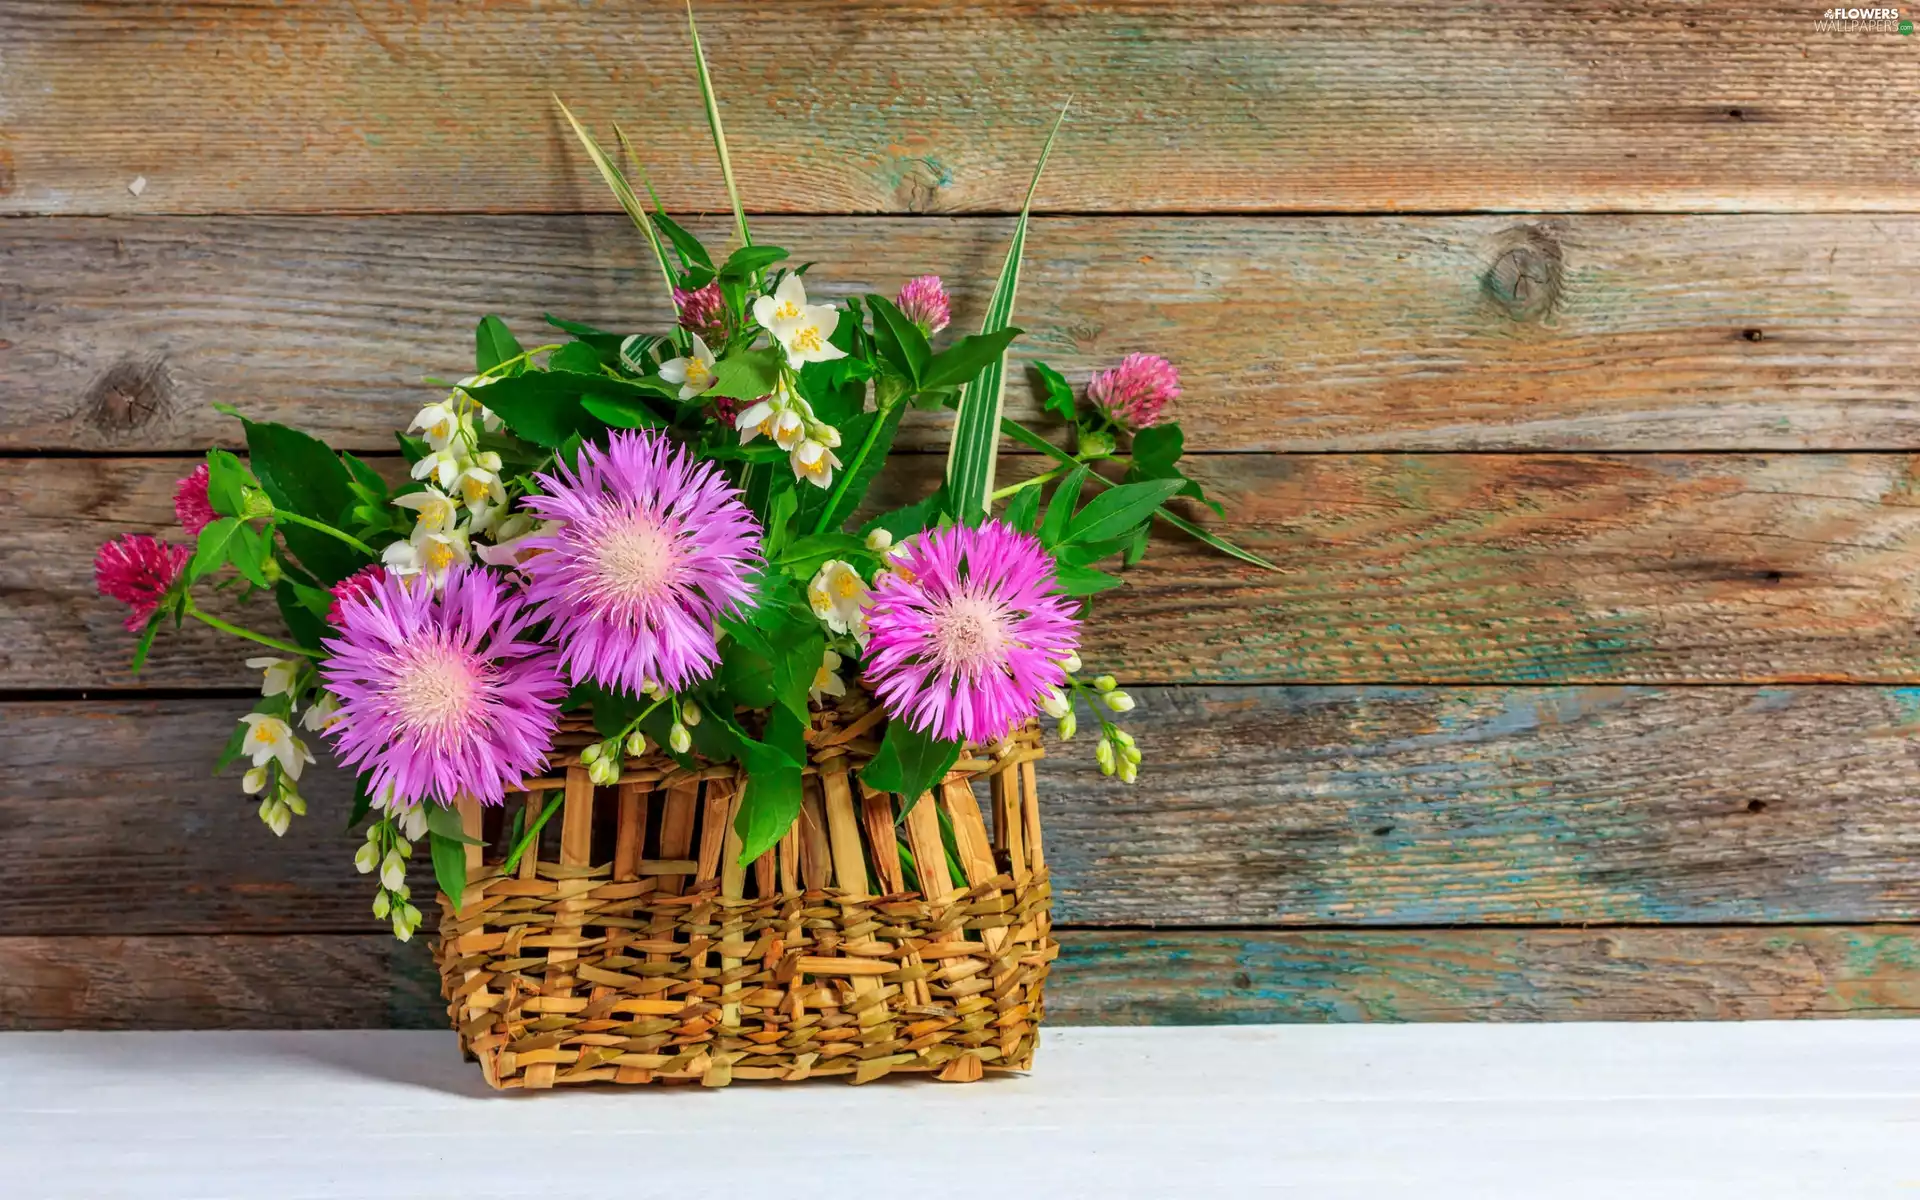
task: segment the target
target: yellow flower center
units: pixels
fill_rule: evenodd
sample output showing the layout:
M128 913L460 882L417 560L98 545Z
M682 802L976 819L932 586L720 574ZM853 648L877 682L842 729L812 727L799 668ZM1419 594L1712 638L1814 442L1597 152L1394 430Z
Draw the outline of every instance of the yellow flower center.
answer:
M818 326L808 326L795 332L792 338L793 347L803 353L816 353L822 349L823 341L819 332Z
M851 598L857 595L861 587L861 583L857 575L851 572L845 572L838 578L836 585L836 589L841 598Z
M449 567L455 559L455 553L451 544L442 542L434 542L426 549L426 559L430 568L436 571L443 570Z
M451 516L451 505L446 501L435 498L422 507L418 519L419 523L438 526L447 522Z
M270 744L277 740L274 730L264 723L257 723L254 728L252 734L253 739L262 743Z
M774 319L780 321L796 319L802 315L800 308L790 301L781 301L774 310L773 315Z
M490 493L486 481L470 477L463 481L462 488L464 498L469 505L476 505Z
M686 371L686 381L688 385L697 388L703 388L712 377L712 373L704 363L697 358L688 360Z
M430 436L437 439L447 437L450 425L449 421L443 418L430 427L429 432Z

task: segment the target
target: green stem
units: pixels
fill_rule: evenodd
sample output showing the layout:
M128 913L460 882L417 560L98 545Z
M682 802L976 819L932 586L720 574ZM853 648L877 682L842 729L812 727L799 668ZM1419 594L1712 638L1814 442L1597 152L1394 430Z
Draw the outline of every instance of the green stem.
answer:
M332 526L284 509L276 509L274 514L275 520L284 520L325 533L373 558L379 558L378 553L356 538Z
M844 469L827 505L823 511L814 531L817 536L828 531L839 506L857 473L875 445L890 415L891 408L883 408L876 411L875 418L851 464Z
M241 627L205 613L193 607L188 607L187 614L216 629L285 652L308 658L321 657L317 652Z
M563 801L557 797L549 800L533 825L520 839L501 868L502 874L509 874L514 870L524 853L534 844L547 821L563 806Z
M536 347L504 360L485 370L477 373L480 378L490 378L515 365L530 360L533 356L558 350L564 347L564 343L556 343Z

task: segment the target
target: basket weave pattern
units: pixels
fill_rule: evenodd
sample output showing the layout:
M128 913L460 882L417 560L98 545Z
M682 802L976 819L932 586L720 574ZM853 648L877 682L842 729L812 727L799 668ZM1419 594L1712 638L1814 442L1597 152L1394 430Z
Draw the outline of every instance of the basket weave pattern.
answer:
M819 716L811 733L802 813L775 849L743 867L734 821L745 779L731 763L691 770L658 753L630 761L619 785L596 789L577 755L593 738L588 721L570 718L563 727L557 777L530 781L507 805L525 804L529 829L549 802L565 805L543 832L558 852L529 851L507 876L503 813L469 803L460 808L466 831L484 844L468 846L468 886L458 913L444 897L437 958L453 1024L491 1086L537 1089L572 1083L728 1082L839 1076L860 1084L894 1072L930 1072L953 1082L1031 1066L1054 943L1036 790L1037 729L1022 729L990 755L969 754L901 819L900 798L864 787L858 772L874 755L881 712L859 696ZM972 785L981 777L989 781L991 832ZM911 888L933 864L929 893ZM967 882L961 886L946 867L953 861Z

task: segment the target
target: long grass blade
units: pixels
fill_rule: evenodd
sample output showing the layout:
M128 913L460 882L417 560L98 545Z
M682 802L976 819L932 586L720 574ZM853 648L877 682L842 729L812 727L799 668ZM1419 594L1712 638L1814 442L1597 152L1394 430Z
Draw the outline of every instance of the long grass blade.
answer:
M732 168L724 131L707 64L694 17L692 2L688 0L687 9L689 29L695 56L699 83L704 101L706 113L735 220L737 237L743 247L752 244Z
M947 492L962 522L983 519L988 511L997 468L998 439L1004 402L1006 359L1005 352L965 386L959 402L946 473ZM1032 201L1056 137L1071 104L1071 96L1062 107L1044 143L1017 220L1007 256L982 323L981 333L992 333L1011 325Z
M654 192L644 167L635 149L619 125L615 124L613 129L629 168L646 186L656 211L661 209L658 194ZM673 291L673 281L675 277L670 267L659 232L651 220L642 220L636 223L641 224L660 270L662 277L666 280L670 297Z
M647 239L661 268L664 286L672 306L673 279L657 231L624 175L556 94L554 100L611 190L634 225Z

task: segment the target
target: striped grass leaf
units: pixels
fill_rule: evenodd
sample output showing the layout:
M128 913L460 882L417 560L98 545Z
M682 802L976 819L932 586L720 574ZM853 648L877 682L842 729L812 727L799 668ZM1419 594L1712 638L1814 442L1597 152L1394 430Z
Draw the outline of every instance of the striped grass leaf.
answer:
M959 401L946 472L946 490L956 518L969 524L985 518L993 491L1004 396L1006 358L1004 350L965 386ZM1006 329L1011 323L1032 201L1055 139L1071 103L1071 97L1054 122L1043 145L1013 233L1009 250L982 324L982 335Z

